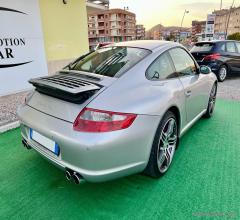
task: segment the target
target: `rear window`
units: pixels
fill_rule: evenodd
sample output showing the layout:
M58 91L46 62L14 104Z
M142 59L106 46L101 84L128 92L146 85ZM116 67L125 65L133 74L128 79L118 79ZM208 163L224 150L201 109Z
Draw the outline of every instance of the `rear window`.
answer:
M93 73L105 76L113 77L117 77L121 75L152 52L145 49L126 47L113 47L109 47L100 49L88 55L82 59L76 62L70 69L71 70L81 71Z
M213 49L214 45L213 43L198 43L196 44L195 44L193 48L192 47L191 52L209 52Z

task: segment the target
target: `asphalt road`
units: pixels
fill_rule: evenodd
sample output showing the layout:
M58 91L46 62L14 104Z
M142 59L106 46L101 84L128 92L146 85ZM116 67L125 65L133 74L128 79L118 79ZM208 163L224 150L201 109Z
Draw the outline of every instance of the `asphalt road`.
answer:
M218 86L218 98L226 99L231 100L236 100L240 101L240 77L235 76L228 79L222 83L219 83Z
M24 102L24 98L26 94L27 93L20 93L18 94L1 97L0 98L0 126L2 126L12 122L17 121L16 112L19 105ZM236 76L228 79L222 83L218 83L218 98L231 100L240 101L240 76Z

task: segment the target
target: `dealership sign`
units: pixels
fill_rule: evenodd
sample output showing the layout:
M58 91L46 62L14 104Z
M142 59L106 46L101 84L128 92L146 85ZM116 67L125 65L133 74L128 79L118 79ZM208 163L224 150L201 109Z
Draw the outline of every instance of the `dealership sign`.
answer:
M40 13L38 0L0 0L0 19L1 23L0 40L0 96L22 91L32 88L28 82L29 79L40 76L47 75L47 65L45 57L43 38L41 27Z
M215 21L216 15L214 14L208 14L207 16L206 27L205 36L206 40L213 40L214 36Z

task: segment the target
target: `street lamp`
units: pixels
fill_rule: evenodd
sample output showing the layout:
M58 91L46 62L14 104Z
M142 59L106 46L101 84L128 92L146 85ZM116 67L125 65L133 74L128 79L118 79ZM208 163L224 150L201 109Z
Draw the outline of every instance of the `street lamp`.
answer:
M228 35L228 31L229 23L232 11L233 5L234 7L235 0L233 0L232 4L229 10L229 13L227 17L227 22L225 32L226 39Z
M181 27L180 31L182 29L183 21L184 21L185 15L189 13L189 11L185 9L181 23Z
M179 37L179 42L180 40L180 36L183 24L184 19L186 14L190 13L189 12L189 11L185 9L184 12L181 23Z

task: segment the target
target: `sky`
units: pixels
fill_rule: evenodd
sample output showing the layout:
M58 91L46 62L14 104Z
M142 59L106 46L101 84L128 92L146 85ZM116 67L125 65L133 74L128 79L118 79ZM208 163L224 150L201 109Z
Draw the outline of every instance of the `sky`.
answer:
M144 24L147 30L159 23L165 26L180 26L183 15L185 9L189 11L184 20L183 27L191 27L191 20L206 20L207 14L212 12L215 9L219 9L221 0L160 0L110 0L110 8L120 8L129 7L129 11L134 12L136 15L137 20L137 24ZM222 0L223 4L223 8L228 8L232 5L232 0ZM240 6L240 0L235 0L235 6Z

